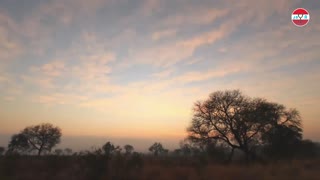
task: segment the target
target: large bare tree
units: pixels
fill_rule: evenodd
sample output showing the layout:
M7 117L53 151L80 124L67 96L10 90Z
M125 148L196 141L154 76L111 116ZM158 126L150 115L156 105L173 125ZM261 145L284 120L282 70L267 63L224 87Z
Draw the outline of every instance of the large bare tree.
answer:
M293 109L288 110L282 105L275 103L268 102L267 100L259 98L251 98L244 95L238 90L228 90L226 91L218 91L211 94L207 100L203 101L199 101L194 104L194 113L191 125L188 129L189 137L192 141L202 143L200 144L221 143L227 144L230 147L231 151L229 158L231 158L235 149L238 149L244 152L247 160L255 158L254 148L258 145L264 145L271 142L266 141L268 134L275 134L270 132L277 130L279 126L289 128L301 137L301 119L297 110Z

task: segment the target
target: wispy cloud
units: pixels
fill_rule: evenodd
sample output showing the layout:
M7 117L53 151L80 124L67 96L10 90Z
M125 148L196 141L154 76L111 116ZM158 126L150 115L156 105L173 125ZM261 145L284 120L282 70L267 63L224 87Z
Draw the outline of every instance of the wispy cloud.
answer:
M215 21L217 18L225 16L225 15L230 11L226 9L212 8L207 8L203 7L194 9L190 7L187 7L186 12L181 12L181 13L174 16L171 16L164 20L163 23L164 26L170 26L189 25L200 25L209 24Z
M166 69L166 70L156 73L152 74L153 77L160 78L164 78L170 76L174 71L174 69Z
M5 13L1 11L0 12L0 62L4 60L10 60L16 57L23 52L23 48L18 38L12 35L17 29L17 24Z
M15 97L11 96L6 96L5 95L4 100L9 101L14 101L15 99Z
M34 73L39 73L40 77L42 75L49 76L58 77L56 76L61 76L63 72L65 69L65 63L62 61L54 61L43 65L40 67L36 67L34 66L30 68L30 72L31 71Z
M105 53L107 54L94 55L84 56L80 57L82 61L83 62L79 65L72 67L71 71L73 75L74 75L79 78L84 80L87 81L98 79L103 79L111 72L111 68L108 64L109 62L114 60L115 59L115 55L111 53Z
M173 65L192 56L197 48L201 46L211 44L224 37L227 35L224 28L223 29L219 29L204 33L191 38L175 42L172 42L165 44L160 45L156 47L151 48L147 48L141 51L133 52L129 58L131 62L136 63L151 64L157 66L163 66L165 67Z
M195 58L193 59L192 59L186 63L186 64L190 65L195 64L203 60L204 59L199 58Z
M53 79L48 77L42 77L32 76L22 75L21 78L25 83L29 84L34 85L42 89L51 89L55 87L53 81Z
M107 3L111 1L107 0L93 0L89 2L85 0L55 0L48 3L44 3L39 6L39 10L37 16L39 15L43 15L45 17L49 16L53 17L63 24L69 24L76 18L87 16L94 14L95 14L98 9L103 7Z
M159 7L161 3L161 0L143 0L143 4L141 8L141 12L142 11L144 15L149 15L156 11L157 11L157 10Z
M88 98L89 97L85 96L69 94L54 93L52 94L36 96L33 97L32 101L39 103L53 105L66 104L70 104L75 105L82 102L87 100Z
M224 77L233 73L235 73L245 70L240 67L229 67L225 69L222 69L212 70L205 72L189 72L183 75L176 78L177 81L180 82L186 83L203 81L208 80L215 78Z
M152 39L156 41L157 40L159 40L163 38L167 38L171 36L174 36L177 32L177 30L173 29L168 29L166 30L158 31L153 33L152 35Z

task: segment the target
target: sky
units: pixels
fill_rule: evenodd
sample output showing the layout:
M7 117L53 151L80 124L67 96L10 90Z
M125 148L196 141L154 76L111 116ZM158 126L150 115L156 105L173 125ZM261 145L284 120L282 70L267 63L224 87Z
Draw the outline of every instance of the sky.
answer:
M193 103L207 98L210 93L218 90L239 89L245 94L252 97L261 97L284 105L289 108L297 108L300 112L303 120L304 138L320 141L319 105L320 97L320 2L315 0L272 0L266 1L248 0L104 0L0 0L0 145L6 145L11 135L18 132L27 126L48 122L60 127L63 134L61 146L79 148L98 146L107 141L113 140L115 144L131 143L141 149L146 149L154 141L160 141L168 147L178 146L178 142L186 137L186 129L191 121ZM291 11L300 7L307 9L310 14L310 21L305 27L295 27L291 20Z

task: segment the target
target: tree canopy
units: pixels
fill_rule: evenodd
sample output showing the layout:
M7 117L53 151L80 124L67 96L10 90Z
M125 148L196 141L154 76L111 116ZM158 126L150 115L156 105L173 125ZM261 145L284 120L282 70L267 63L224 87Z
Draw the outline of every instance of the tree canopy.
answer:
M203 101L199 101L194 104L194 112L190 127L188 129L189 137L191 141L204 145L202 144L222 143L228 145L231 150L230 156L232 156L235 149L239 149L246 155L246 159L249 160L255 157L255 148L259 145L266 146L270 146L274 148L282 148L277 146L277 140L281 137L281 142L290 140L290 142L302 140L301 118L298 111L294 109L286 109L283 105L271 102L261 98L251 98L242 94L239 90L228 90L226 91L218 91L211 94L207 100Z
M156 142L151 146L149 147L149 151L151 152L156 156L164 154L167 154L168 152L168 150L164 148L162 144L158 142Z
M5 148L4 147L0 147L0 156L4 154L5 150Z
M53 147L60 143L60 139L62 134L60 128L48 123L44 123L39 125L26 127L25 129L24 129L18 134L13 135L9 144L8 147L9 152L19 152L17 153L23 152L23 153L27 152L37 151L37 154L40 155L45 151L46 151L50 152Z
M125 152L126 154L130 154L134 151L134 147L131 145L127 144L124 146Z
M104 144L102 148L102 149L104 153L104 155L108 156L108 157L115 153L120 152L121 152L121 148L118 146L113 145L111 142L108 142Z

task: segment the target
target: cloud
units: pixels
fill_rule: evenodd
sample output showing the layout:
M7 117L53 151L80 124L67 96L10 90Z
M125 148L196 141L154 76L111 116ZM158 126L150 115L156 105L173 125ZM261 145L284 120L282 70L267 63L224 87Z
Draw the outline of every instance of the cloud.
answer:
M66 104L71 104L75 105L82 102L87 100L89 98L86 96L75 95L69 94L54 93L52 94L46 95L34 96L32 100L34 102L45 104L53 105Z
M157 47L153 47L145 49L131 53L132 55L128 57L131 59L129 63L142 64L151 64L157 66L167 67L173 65L182 60L191 56L192 56L193 52L194 52L194 48L185 46L182 44L175 43L171 43L171 44L162 45Z
M286 1L281 1L281 7L274 5L268 5L266 9L262 10L266 13L260 17L256 15L261 13L256 8L253 12L247 10L252 2L253 7L257 6L257 4L250 1L246 1L235 6L234 11L238 12L236 14L229 9L217 9L213 10L209 8L197 8L201 17L195 16L182 15L175 18L169 17L173 20L165 20L166 24L171 28L176 24L190 22L208 24L212 23L217 18L222 17L227 19L221 23L218 27L213 28L209 31L194 35L188 38L173 41L163 44L157 45L143 49L132 50L128 58L131 61L126 64L140 63L143 64L151 64L156 66L167 67L174 65L177 63L193 56L195 51L201 46L210 45L221 39L227 39L230 34L237 30L237 27L250 21L257 24L265 23L270 16L274 13L283 13L281 11L288 2ZM154 35L154 40L162 36L160 35L168 35L173 33L168 30ZM218 49L221 52L225 52L227 47Z
M103 7L103 6L110 1L106 0L92 0L89 2L85 0L56 0L50 2L41 4L38 9L38 14L34 15L39 17L41 15L45 17L53 17L63 24L70 24L75 18L79 18L85 16L90 16L94 14L95 14L98 9Z
M214 43L218 40L223 38L227 35L224 27L214 30L213 30L184 40L162 44L158 46L137 51L138 52L132 52L130 57L130 62L132 63L151 64L156 66L167 67L174 65L179 62L187 58L191 57L194 53L196 49L202 46Z
M203 60L204 59L199 58L195 58L193 59L192 59L185 64L190 65L192 65L197 63Z
M57 89L77 92L82 91L87 91L93 93L115 91L116 87L114 86L109 86L109 80L108 75L112 70L109 63L115 60L115 55L112 53L107 52L100 54L82 54L78 55L76 63L69 60L70 61L55 60L45 64L38 66L33 66L29 69L29 73L21 76L23 81L29 84L35 85L39 87L43 90ZM65 82L61 84L61 81L65 81ZM70 62L67 65L66 62Z
M12 96L6 96L5 95L4 100L9 101L14 101L16 98Z
M182 11L183 13L172 16L169 17L162 22L163 26L167 26L172 27L172 26L189 25L202 25L209 24L215 21L215 20L228 14L229 10L225 9L212 8L208 8L200 7L202 8L197 8L195 9L189 8L185 10L186 12Z
M45 64L40 67L38 67L34 66L30 68L30 72L31 71L34 73L39 73L40 77L41 76L45 75L43 76L56 77L61 76L65 70L65 63L62 61L52 61L52 62Z
M153 77L160 78L164 78L170 76L174 71L174 69L166 69L166 70L156 73L152 74Z
M186 88L185 92L189 93L187 92L193 88L187 89L184 85L195 82L203 82L208 80L215 79L223 78L230 75L234 74L248 71L252 69L252 66L249 64L245 64L232 62L220 63L216 68L204 71L205 70L193 71L189 71L178 75L172 76L174 75L168 76L174 72L173 69L167 69L158 73L151 74L154 77L158 79L154 79L130 83L126 86L122 86L122 90L121 93L124 93L128 91L137 92L143 92L144 95L149 94L154 94L155 92L160 93L166 91L172 91L177 88L182 87ZM201 83L199 86L201 87ZM180 92L180 93L185 94L181 92Z
M81 106L88 107L104 111L108 109L109 112L113 112L114 116L118 118L129 118L129 117L133 120L146 120L154 118L161 119L165 120L165 118L184 117L186 114L188 117L188 106L181 106L185 101L184 96L176 94L162 94L160 93L156 96L149 94L145 94L142 92L136 92L128 90L127 92L120 95L109 98L92 99L88 101L81 104ZM172 103L172 99L178 100Z
M159 0L142 0L144 1L140 11L142 11L144 15L149 15L155 12L159 7L161 3L161 1Z
M264 31L256 33L247 37L237 41L224 47L228 49L228 52L225 56L229 57L225 61L233 62L232 61L238 61L244 64L251 64L251 68L250 71L253 72L270 71L281 67L292 66L299 63L309 63L316 60L317 56L317 47L320 47L320 43L319 42L320 38L316 35L315 31L308 28L302 29L296 29L289 21L289 24L278 25L276 30L274 27L267 27ZM295 36L299 33L303 33L307 35L304 36ZM235 60L234 56L238 57Z
M115 60L115 55L112 53L104 53L106 54L88 55L82 56L80 57L82 61L81 64L72 67L71 70L72 76L73 76L89 83L91 82L89 81L102 81L99 83L103 83L103 81L107 81L107 74L111 73L112 70L108 63Z
M34 85L41 88L42 89L48 89L59 88L55 86L56 82L59 77L63 77L66 75L67 71L65 64L65 62L61 60L55 60L48 63L44 64L40 66L31 66L29 69L28 74L25 74L21 75L21 80L28 84Z
M85 0L55 0L38 3L34 8L32 12L25 13L26 15L20 18L22 20L15 20L11 17L2 9L0 11L0 59L11 59L24 52L31 53L38 55L45 55L46 50L50 47L55 40L53 38L58 29L63 26L67 26L76 21L81 20L85 17L92 17L98 9L104 7L105 4L110 2L107 0L93 0L89 2Z
M292 11L296 5L300 3L302 1L300 0L291 0L269 1L265 1L261 3L253 0L246 0L239 2L235 0L233 0L225 2L225 6L230 7L232 8L233 12L232 16L233 16L234 21L238 21L236 19L240 20L241 18L242 23L251 23L248 25L250 25L254 27L261 27L265 23L270 20L270 17L274 15L281 15L285 16L292 13L289 11Z
M222 53L226 53L228 50L226 48L222 47L223 48L219 48L218 51Z
M221 39L227 35L225 29L221 28L217 30L215 30L208 32L202 34L186 40L179 43L180 46L192 49L193 52L196 48L197 48L203 45L206 45L211 44L215 42L220 39Z
M8 66L10 65L10 61L6 61L4 62L0 60L0 91L2 96L5 97L14 96L20 94L21 94L21 89L22 84L19 82L17 82L14 75L8 71Z
M225 69L223 69L223 68L215 70L211 70L206 72L199 72L201 71L195 72L189 72L180 76L179 76L174 79L178 82L188 83L195 82L199 82L215 78L219 78L224 77L231 74L239 72L243 70L241 67L229 67Z
M32 75L34 76L26 75L21 75L21 79L24 80L22 81L28 84L35 85L38 87L40 87L42 89L51 89L55 87L53 81L54 81L53 78L47 77L36 76Z
M20 41L19 40L15 35L16 29L17 31L17 24L6 14L4 12L0 11L0 62L6 60L11 60L19 55L23 52L23 48Z
M228 1L218 1L213 2L209 4L205 2L192 5L184 4L182 3L178 13L175 14L173 13L162 21L160 24L165 27L172 27L191 26L209 25L219 19L227 26L234 28L243 23L251 23L248 25L252 25L257 27L263 25L272 15L277 14L285 15L291 12L290 7L295 7L302 0L297 0L289 1L291 0L270 1L261 3L253 0L246 0L239 2L234 0ZM227 22L223 22L223 21L227 19Z
M95 43L97 40L97 38L93 32L83 32L82 35L82 40L83 38L84 42L89 43Z
M152 36L152 40L156 41L164 38L168 38L174 36L177 32L177 30L172 29L168 29L166 30L158 31L153 33Z
M1 72L0 79L0 83L4 83L9 82L9 78L7 74L2 74Z
M311 119L304 116L309 114L314 110L312 106L304 107L305 103L315 103L309 100L313 98L318 99L318 94L316 93L320 90L320 86L316 83L309 83L319 81L320 76L316 73L317 71L315 67L309 74L302 73L297 74L293 76L286 72L276 72L270 73L269 71L256 73L251 73L251 75L241 77L227 81L225 81L222 79L218 79L214 83L208 82L204 84L200 84L198 87L198 92L194 94L194 100L207 98L210 93L214 91L220 90L233 89L240 89L246 94L252 97L259 97L268 99L268 100L283 104L290 108L297 108L302 114L306 123ZM316 107L316 104L312 105Z

